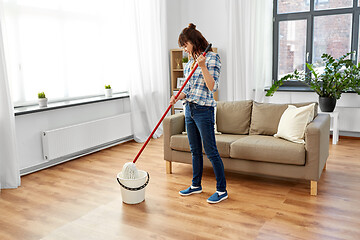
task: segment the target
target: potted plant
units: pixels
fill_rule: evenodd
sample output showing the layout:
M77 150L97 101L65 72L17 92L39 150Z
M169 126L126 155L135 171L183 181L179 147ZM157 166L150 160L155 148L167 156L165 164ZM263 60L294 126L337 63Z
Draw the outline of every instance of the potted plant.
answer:
M105 85L105 97L111 97L112 95L112 90L110 85Z
M324 63L324 67L315 68L313 64L306 63L307 68L309 69L309 73L299 72L296 70L292 73L286 75L279 80L273 83L270 89L267 91L266 96L272 96L285 81L288 80L295 79L304 83L307 85L319 95L319 105L322 112L332 112L336 105L336 100L340 99L342 93L346 91L354 91L360 94L360 63L356 66L351 59L346 59L354 52L350 52L342 56L338 59L334 59L330 54L323 54L321 57ZM320 69L324 69L320 73Z
M39 94L38 92L38 101L39 107L47 107L47 105L48 99L46 97L44 92L40 92Z
M185 69L185 67L188 61L188 56L187 58L186 56L182 58L182 61L183 69Z

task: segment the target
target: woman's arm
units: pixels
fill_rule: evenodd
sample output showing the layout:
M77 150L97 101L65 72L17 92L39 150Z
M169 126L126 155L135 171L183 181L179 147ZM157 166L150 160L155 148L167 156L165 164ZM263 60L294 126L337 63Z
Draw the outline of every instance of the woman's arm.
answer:
M215 81L213 77L210 73L207 67L206 66L205 62L206 58L202 55L200 55L197 59L198 64L202 71L204 77L205 83L207 87L210 91L213 91L215 83Z

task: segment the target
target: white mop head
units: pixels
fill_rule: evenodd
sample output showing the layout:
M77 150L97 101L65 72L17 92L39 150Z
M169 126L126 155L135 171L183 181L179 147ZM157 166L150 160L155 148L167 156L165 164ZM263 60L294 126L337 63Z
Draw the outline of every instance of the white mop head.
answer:
M126 162L128 163L125 163L122 169L122 177L125 179L135 179L139 178L138 170L137 169L135 163L131 162Z

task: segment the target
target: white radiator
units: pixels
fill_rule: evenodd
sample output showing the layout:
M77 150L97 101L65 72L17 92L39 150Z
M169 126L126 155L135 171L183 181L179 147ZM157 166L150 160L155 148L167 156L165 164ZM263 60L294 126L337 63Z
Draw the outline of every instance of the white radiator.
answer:
M93 148L97 146L112 142L128 137L132 135L132 130L130 112L116 116L97 120L52 130L42 132L43 155L45 160L50 160L62 157Z

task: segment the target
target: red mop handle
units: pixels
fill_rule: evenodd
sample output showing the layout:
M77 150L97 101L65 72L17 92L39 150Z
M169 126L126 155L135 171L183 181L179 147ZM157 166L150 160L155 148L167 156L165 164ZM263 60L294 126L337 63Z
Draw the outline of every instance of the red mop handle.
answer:
M133 163L135 163L148 143L163 120L171 108L173 106L170 104L165 112L150 135L138 153L133 161ZM180 94L193 74L197 68L198 67L198 63L197 62L193 69L190 73L186 80L180 89L175 97L176 100ZM213 44L209 44L206 49L203 53L202 55L205 56L206 54L210 49L212 45Z

